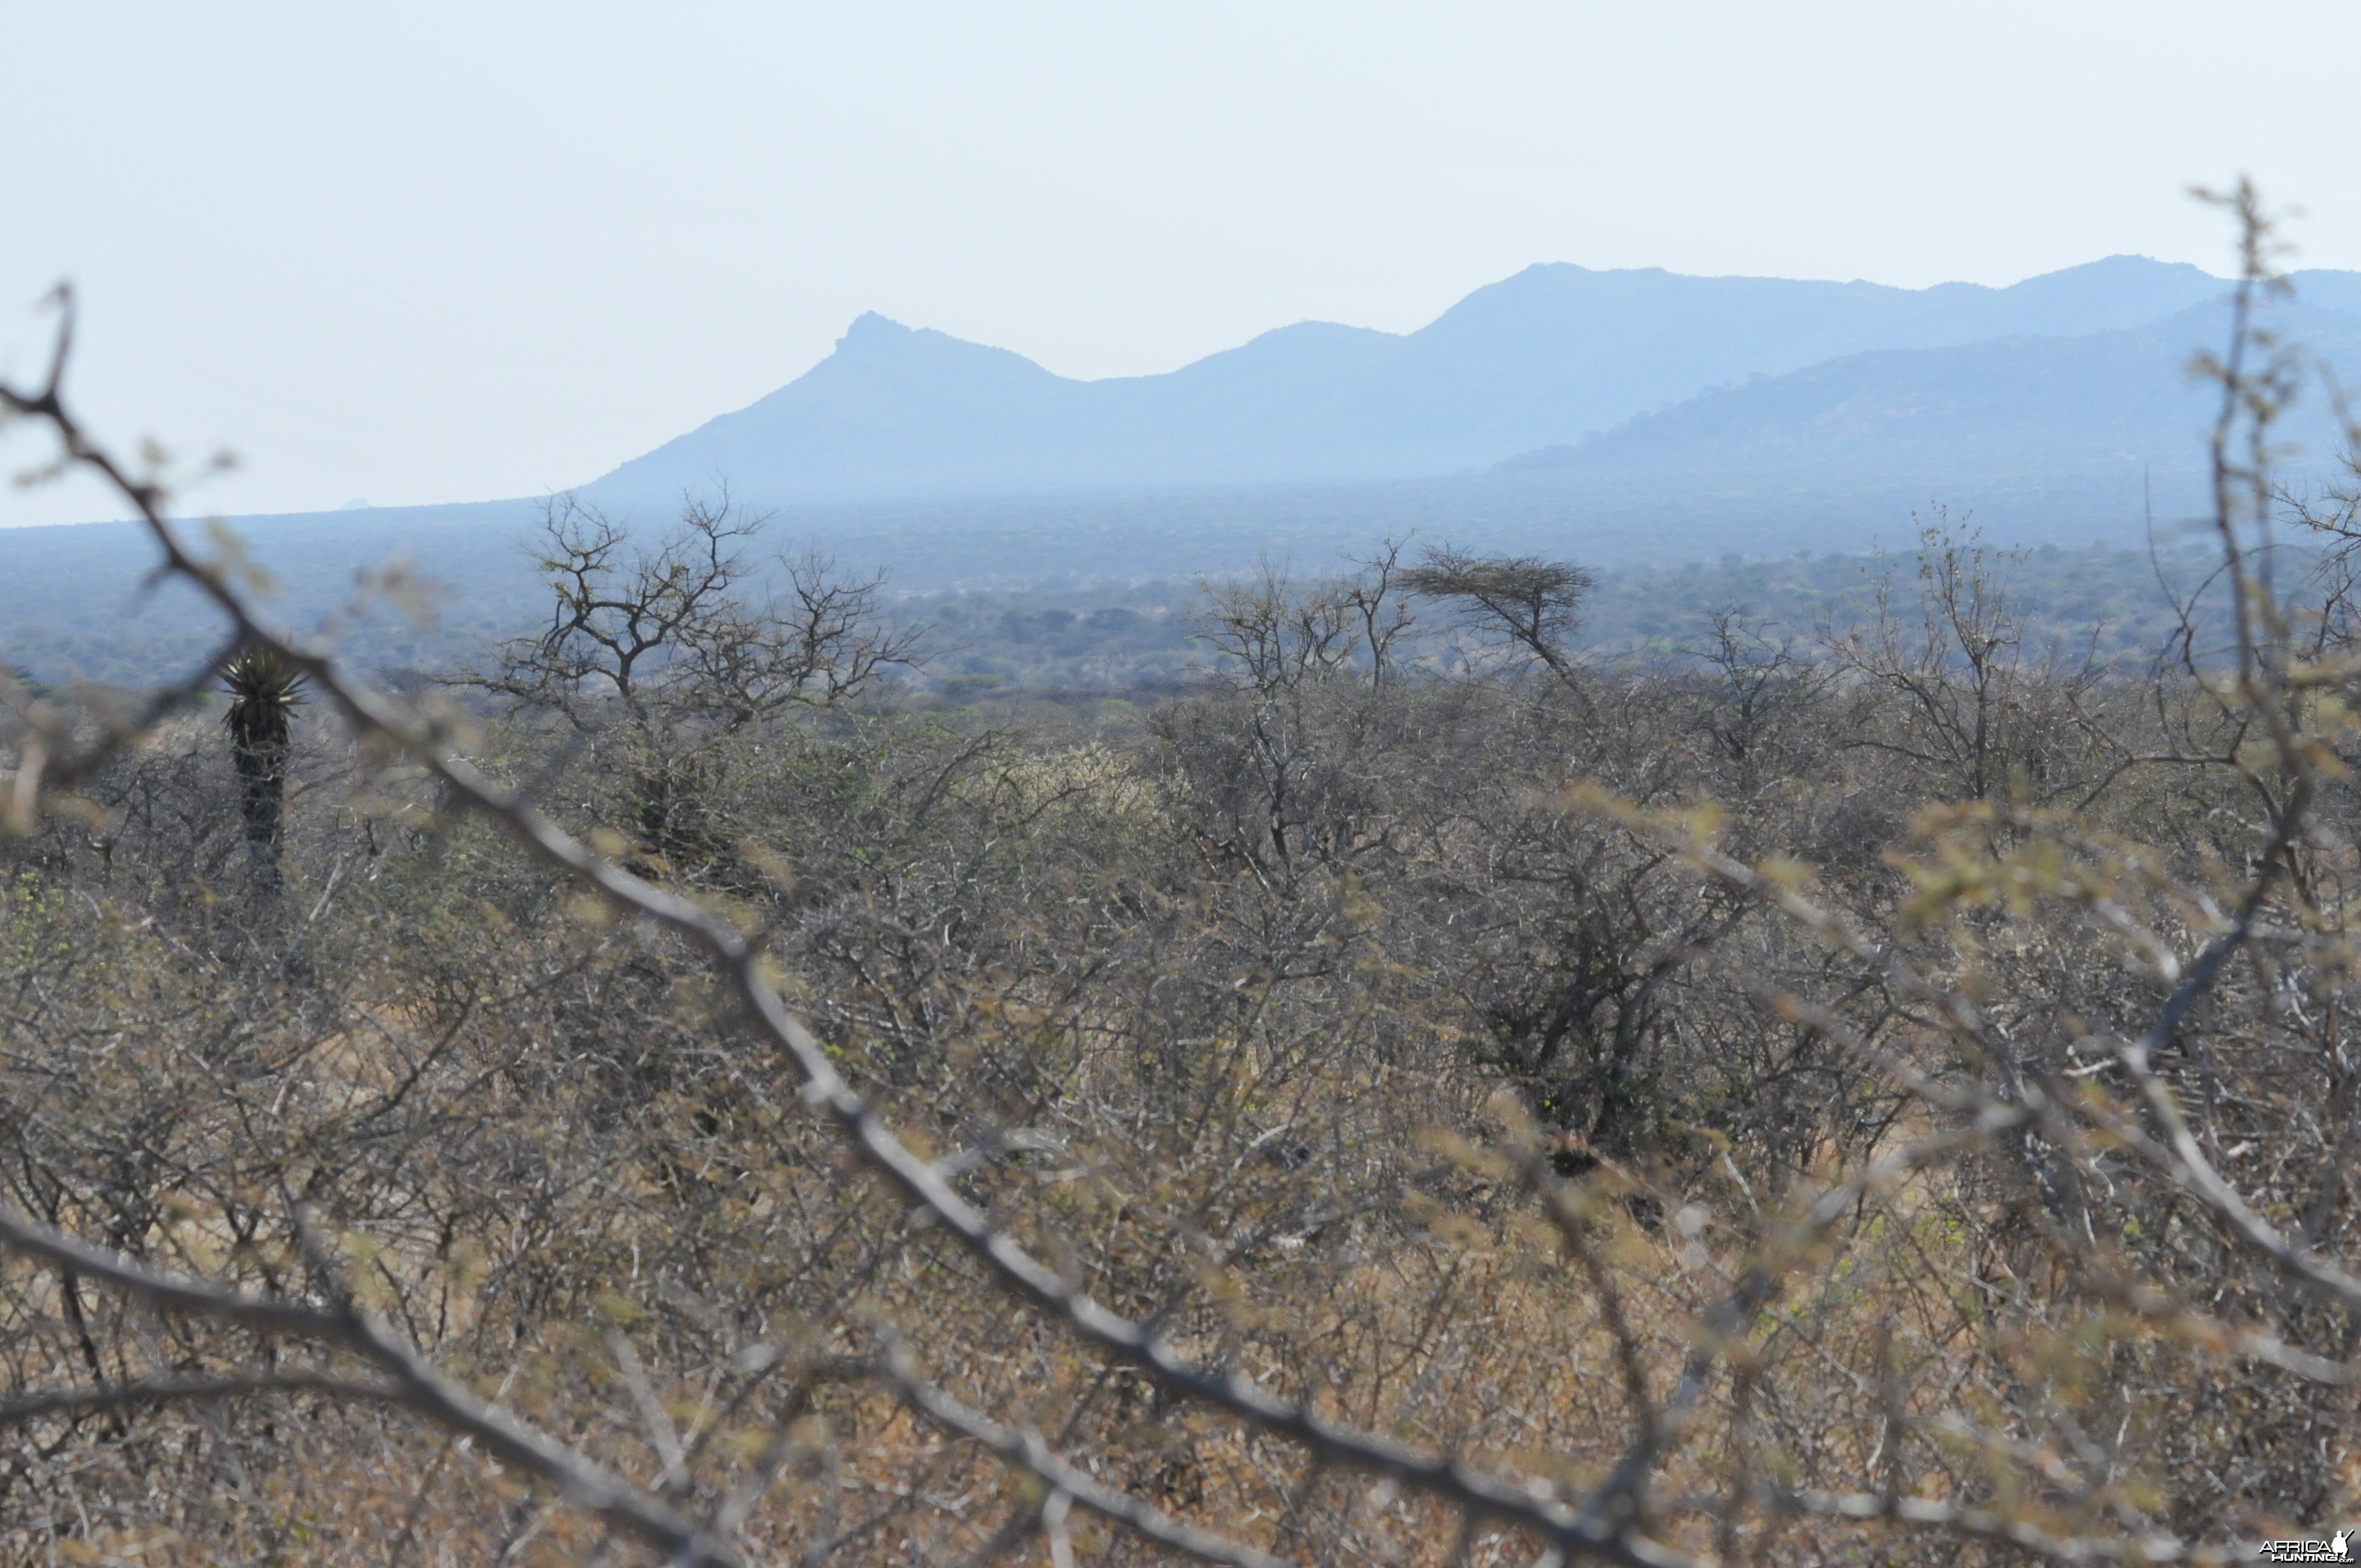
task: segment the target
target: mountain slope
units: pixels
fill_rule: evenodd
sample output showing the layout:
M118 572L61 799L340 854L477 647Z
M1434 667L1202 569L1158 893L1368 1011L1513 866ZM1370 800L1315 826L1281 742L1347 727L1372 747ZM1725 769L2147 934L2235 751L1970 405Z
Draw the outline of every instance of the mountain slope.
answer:
M1403 336L1314 322L1281 329L1164 375L1082 382L1058 377L1016 355L865 315L828 358L787 387L624 465L591 487L604 499L662 499L724 475L750 496L776 502L1128 487L1383 479L1478 468L1524 450L1567 441L1755 373L1775 376L1867 350L1951 345L2025 334L2088 334L2154 321L2218 294L2224 285L2194 268L2121 256L2001 289L1954 283L1916 291L1872 284L1685 277L1658 270L1596 271L1562 264L1537 266L1472 294L1424 328Z
M2189 468L2202 461L2204 433L2219 396L2186 370L2194 348L2222 340L2227 313L2210 302L2141 327L2074 338L2023 337L1953 347L1872 351L1709 393L1575 444L1546 448L1498 465L1498 474L1626 481L1653 474L1667 484L1760 488L1784 484L1905 480L1937 487L2004 479ZM2271 312L2272 326L2323 357L2347 379L2361 364L2361 316L2300 304ZM2333 455L2336 433L2323 399L2301 400L2279 431L2298 462Z

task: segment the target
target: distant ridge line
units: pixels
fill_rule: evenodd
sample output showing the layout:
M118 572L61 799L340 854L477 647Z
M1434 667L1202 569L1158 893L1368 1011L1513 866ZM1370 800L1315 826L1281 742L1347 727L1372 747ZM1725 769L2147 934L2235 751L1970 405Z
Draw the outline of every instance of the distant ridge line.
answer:
M748 494L783 500L900 499L1148 487L1387 480L1479 470L1542 447L1571 444L1716 389L1881 349L1952 347L2019 336L2081 337L2159 323L2224 291L2226 282L2188 264L2116 256L2000 288L1952 282L1916 291L1865 282L1690 277L1658 269L1593 270L1565 263L1538 264L1468 295L1422 329L1400 334L1312 321L1280 328L1168 373L1085 381L1060 377L1017 354L864 313L819 365L779 389L622 465L588 488L593 495L657 497L723 473ZM2334 293L2361 304L2361 274L2321 274Z

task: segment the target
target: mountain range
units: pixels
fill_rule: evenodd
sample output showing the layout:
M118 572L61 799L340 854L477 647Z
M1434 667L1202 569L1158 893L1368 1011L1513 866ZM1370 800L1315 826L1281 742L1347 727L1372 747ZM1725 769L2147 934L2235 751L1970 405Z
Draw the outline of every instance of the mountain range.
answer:
M1601 473L1643 460L1744 482L1754 467L1839 459L1880 475L1947 482L1971 473L2036 478L2109 462L2179 466L2190 460L2191 395L2180 368L2195 348L2219 340L2225 282L2187 265L2119 256L1997 289L1956 282L1916 291L1876 285L1536 266L1470 295L1427 326L1402 335L1316 322L1282 328L1166 374L1083 381L1059 377L1016 354L864 314L818 366L778 390L622 465L588 488L610 501L662 500L720 477L767 503L830 502L1102 490L1378 481L1480 471L1500 465ZM2302 329L2344 342L2361 325L2361 272L2299 273Z

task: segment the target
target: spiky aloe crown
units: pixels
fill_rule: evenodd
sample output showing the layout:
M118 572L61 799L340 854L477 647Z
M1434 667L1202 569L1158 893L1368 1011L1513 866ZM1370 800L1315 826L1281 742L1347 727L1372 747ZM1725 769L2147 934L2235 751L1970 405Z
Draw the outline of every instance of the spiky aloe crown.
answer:
M309 676L301 666L267 646L252 644L240 651L222 672L225 688L234 698L224 720L235 741L244 747L286 740L292 710L301 701Z

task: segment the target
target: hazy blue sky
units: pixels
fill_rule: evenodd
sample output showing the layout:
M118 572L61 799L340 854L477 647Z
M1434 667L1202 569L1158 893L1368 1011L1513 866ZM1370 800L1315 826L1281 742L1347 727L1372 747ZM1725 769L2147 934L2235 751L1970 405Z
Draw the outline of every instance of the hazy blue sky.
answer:
M29 370L45 335L31 304L60 276L84 291L81 397L111 434L236 445L248 466L203 496L226 511L477 499L572 485L803 372L863 309L1020 351L1067 375L1158 371L1306 316L1403 331L1532 260L1922 284L1953 279L1998 283L2120 251L2225 266L2223 229L2180 192L2246 170L2313 214L2296 228L2305 265L2361 267L2352 92L2361 5L2158 0L1766 5L1755 0L1558 3L835 4L13 4L0 12L0 367ZM91 516L90 491L0 496L0 523Z

